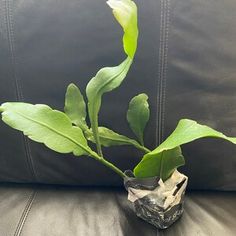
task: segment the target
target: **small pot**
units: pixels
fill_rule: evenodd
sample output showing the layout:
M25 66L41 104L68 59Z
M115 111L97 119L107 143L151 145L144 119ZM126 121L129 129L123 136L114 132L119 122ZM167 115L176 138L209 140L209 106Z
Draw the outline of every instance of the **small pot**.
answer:
M134 207L134 210L137 216L150 223L160 229L165 229L167 228L180 218L183 213L184 196L188 180L188 177L180 173L176 170L171 176L171 177L164 182L158 177L144 178L135 178L132 171L128 170L124 173L128 176L124 180L124 185L128 193L128 200L131 201Z

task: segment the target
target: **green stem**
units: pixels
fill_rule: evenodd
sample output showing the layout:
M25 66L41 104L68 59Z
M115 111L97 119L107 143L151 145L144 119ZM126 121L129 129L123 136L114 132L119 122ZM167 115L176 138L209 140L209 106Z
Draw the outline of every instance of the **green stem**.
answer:
M151 150L141 145L137 142L133 143L132 143L137 149L141 149L140 150L145 152L146 153L152 152L151 151Z
M160 168L160 180L161 178L164 182L163 177L163 155L165 151L163 151L161 155Z
M142 137L139 141L139 143L142 145L140 146L144 146L144 141Z
M100 139L98 131L98 118L97 115L95 119L93 123L92 121L91 124L92 130L96 145L97 151L99 156L103 157L103 155L101 145Z
M128 177L123 173L123 171L121 170L110 162L105 159L97 154L98 153L91 151L93 152L89 151L90 156L96 160L100 162L106 166L111 169L115 172L122 178Z

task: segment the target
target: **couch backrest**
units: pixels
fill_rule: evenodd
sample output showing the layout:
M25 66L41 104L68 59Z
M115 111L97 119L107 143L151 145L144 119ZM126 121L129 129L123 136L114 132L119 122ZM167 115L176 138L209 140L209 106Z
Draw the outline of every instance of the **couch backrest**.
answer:
M146 147L153 148L165 138L175 127L180 118L190 118L209 125L230 135L236 135L236 49L235 45L236 39L236 5L235 1L173 0L136 0L139 10L139 21L140 35L138 49L134 64L122 86L113 92L104 96L104 101L99 119L101 124L132 137L125 119L128 103L133 96L141 92L148 93L151 110L151 118L145 134ZM87 83L101 67L118 65L124 57L121 42L122 33L104 0L73 0L69 1L47 0L36 1L28 0L0 1L0 102L19 100L32 103L45 103L56 109L63 110L65 88L69 83L74 82L84 91ZM25 182L60 184L122 186L121 178L93 160L85 157L76 158L71 155L58 154L37 143L30 141L20 133L8 127L1 121L0 128L0 182ZM210 139L195 142L182 147L186 160L186 166L181 170L190 177L189 189L202 189L236 190L236 147L223 141ZM123 170L132 169L143 154L131 147L112 147L104 150L106 156Z

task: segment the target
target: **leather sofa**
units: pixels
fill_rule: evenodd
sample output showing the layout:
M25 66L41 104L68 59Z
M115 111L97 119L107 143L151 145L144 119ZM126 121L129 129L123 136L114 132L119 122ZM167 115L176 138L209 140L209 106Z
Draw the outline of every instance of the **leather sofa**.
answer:
M236 147L222 140L209 139L194 142L183 147L186 163L180 170L190 178L185 200L185 212L181 219L168 229L160 231L151 225L136 217L129 202L120 177L95 161L85 157L76 157L56 153L24 137L21 133L10 128L0 122L0 236L124 236L142 235L149 236L159 235L174 236L235 236L236 230ZM132 137L125 119L128 103L133 96L141 92L148 93L151 112L151 118L147 128L145 138L146 146L153 149L173 130L180 118L194 119L232 136L236 136L236 13L236 3L232 0L219 1L211 0L136 0L139 10L139 21L140 35L137 54L131 69L121 87L113 92L105 95L99 119L101 124ZM56 109L63 110L65 89L69 83L74 82L84 91L87 83L101 67L117 65L124 57L120 40L122 33L104 0L40 0L0 0L0 102L11 101L23 101L33 103L45 103ZM106 156L123 170L132 169L138 162L143 154L132 147L123 146L104 149Z

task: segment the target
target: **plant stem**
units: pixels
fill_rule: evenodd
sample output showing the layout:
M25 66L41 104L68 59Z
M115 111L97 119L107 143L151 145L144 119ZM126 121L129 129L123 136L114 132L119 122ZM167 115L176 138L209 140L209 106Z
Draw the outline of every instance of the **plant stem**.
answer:
M151 150L141 145L137 142L131 144L135 145L134 146L142 151L145 151L143 152L147 153L151 152Z
M102 149L101 146L100 139L98 131L98 118L97 115L94 122L91 122L91 124L92 130L96 145L97 151L99 156L103 157Z
M123 172L123 171L118 168L110 162L108 161L103 158L101 158L100 161L102 163L106 166L114 171L123 178L126 177L127 177Z
M160 180L161 178L164 182L163 177L163 156L165 151L163 151L161 155L160 168Z
M128 177L123 173L123 171L121 170L110 162L105 159L101 156L100 156L95 152L89 152L91 157L95 159L103 164L114 171L115 172L122 178Z

